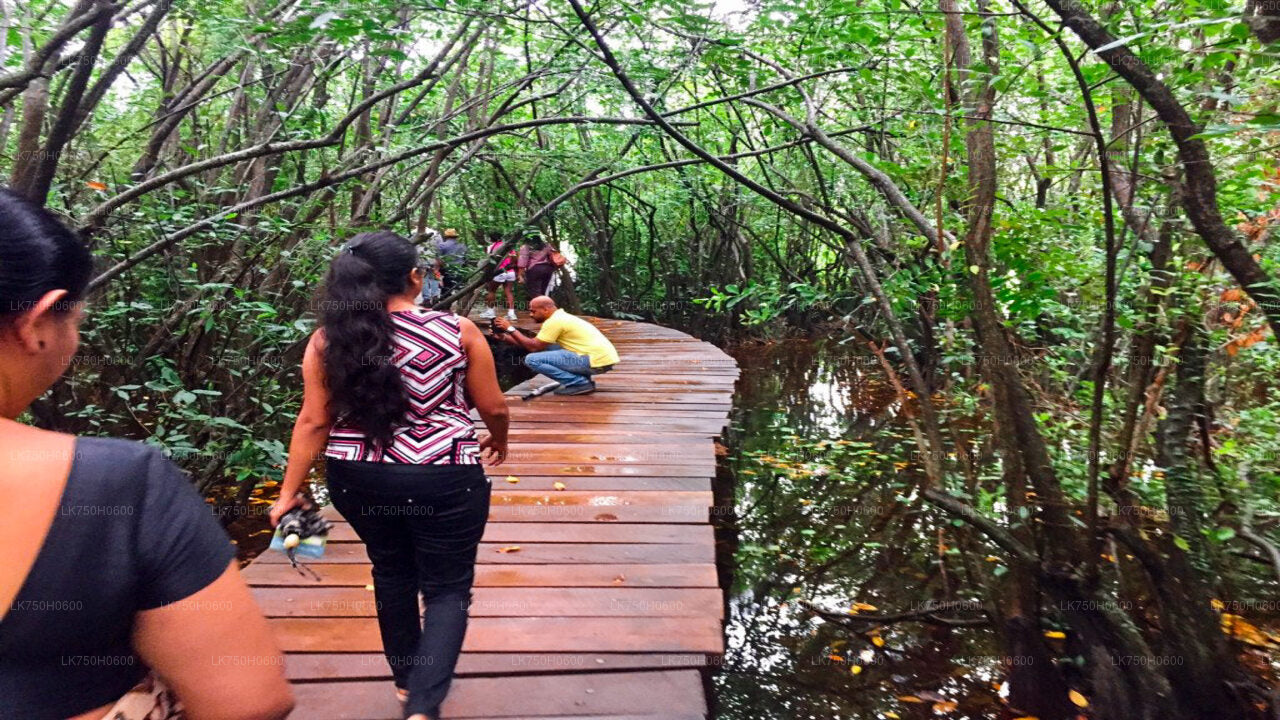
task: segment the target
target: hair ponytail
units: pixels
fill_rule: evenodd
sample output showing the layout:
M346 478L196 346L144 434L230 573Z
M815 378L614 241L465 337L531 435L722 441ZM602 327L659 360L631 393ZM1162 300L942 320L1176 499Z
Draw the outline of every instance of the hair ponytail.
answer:
M345 424L359 429L378 446L389 444L395 427L410 409L398 368L392 361L394 325L387 311L387 299L406 290L409 272L417 265L417 251L408 240L389 230L358 234L347 243L332 262L325 282L324 297L321 307L321 323L325 339L324 364L332 414Z

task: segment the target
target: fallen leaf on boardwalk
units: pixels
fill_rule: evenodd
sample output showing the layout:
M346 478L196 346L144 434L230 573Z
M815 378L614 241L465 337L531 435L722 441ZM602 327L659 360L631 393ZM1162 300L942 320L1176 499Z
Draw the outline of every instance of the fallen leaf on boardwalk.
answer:
M509 475L505 478L506 482L514 484L519 482L519 478L515 476Z
M1083 708L1088 707L1088 701L1082 694L1075 690L1070 690L1068 694L1070 701L1078 707Z
M1065 639L1067 635L1063 632L1059 631L1046 631L1042 634L1047 638L1052 639Z
M616 584L616 583L620 583L625 582L625 576L620 574L614 578L612 582Z
M507 553L520 551L521 547L517 545L512 546L505 546L496 550L496 552L503 553Z
M561 491L566 489L566 485L562 482L558 481L553 484L553 488L556 490Z
M365 584L365 590L370 591L374 591L375 587L371 584L367 584L366 586Z

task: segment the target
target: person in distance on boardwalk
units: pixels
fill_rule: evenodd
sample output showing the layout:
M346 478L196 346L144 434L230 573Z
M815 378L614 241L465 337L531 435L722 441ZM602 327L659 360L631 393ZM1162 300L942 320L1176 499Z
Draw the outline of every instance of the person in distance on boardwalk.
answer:
M0 720L140 720L144 717L186 717L262 720L286 718L294 704L283 670L283 656L238 570L233 545L187 477L154 446L112 438L78 437L22 425L16 419L64 373L78 349L83 299L93 269L87 248L50 213L8 190L0 189Z
M435 244L436 270L440 279L440 291L441 297L446 297L458 289L460 283L466 272L467 247L459 240L457 229L449 228L443 231L443 236Z
M496 338L529 351L524 361L527 367L560 383L561 387L553 392L560 395L577 395L591 393L596 389L592 376L609 371L620 359L613 345L594 325L559 308L549 296L537 296L530 301L530 316L543 324L535 338L531 338L521 333L502 318L495 318Z
M516 251L508 252L497 264L495 273L487 284L486 310L481 314L481 318L490 319L496 317L495 308L496 292L499 286L504 290L507 307L507 319L514 322L517 318L514 302L514 286L516 279ZM504 243L500 237L488 245L486 252L491 255L498 251Z
M518 252L517 269L518 280L525 284L526 290L530 299L548 293L548 287L557 268L551 256L556 249L546 242L538 231L532 230L526 234L525 241Z
M384 649L407 718L435 720L446 697L466 633L477 551L488 517L491 485L480 463L500 464L507 452L508 410L497 380L492 353L481 331L468 319L414 305L426 271L412 243L393 232L379 231L356 235L337 254L326 277L319 329L312 335L303 359L304 400L294 428L280 496L270 511L272 525L303 500L298 492L319 455L326 457L326 479L331 501L364 544L371 563L379 628ZM469 413L474 402L490 434L478 439ZM419 592L427 606L419 619Z

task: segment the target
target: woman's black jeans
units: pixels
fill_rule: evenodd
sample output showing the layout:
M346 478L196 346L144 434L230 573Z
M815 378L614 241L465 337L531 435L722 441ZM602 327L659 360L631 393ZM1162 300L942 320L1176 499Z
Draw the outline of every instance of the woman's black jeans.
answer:
M541 263L527 267L525 273L525 283L530 299L546 294L547 288L556 269L553 263Z
M491 484L480 465L407 465L327 459L327 481L332 503L365 544L372 568L377 613L383 647L397 686L410 691L405 717L422 712L438 718L439 707L447 695L466 632L478 545L484 532L489 510ZM421 591L425 606L420 623L418 595Z

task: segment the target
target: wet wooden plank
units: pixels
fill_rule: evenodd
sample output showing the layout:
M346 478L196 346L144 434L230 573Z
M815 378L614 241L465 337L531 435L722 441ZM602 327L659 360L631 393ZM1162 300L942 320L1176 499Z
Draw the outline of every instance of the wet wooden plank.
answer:
M476 562L480 564L642 564L714 562L714 546L704 543L691 544L679 543L547 543L531 542L526 544L481 542L478 549ZM363 543L332 543L326 548L323 560L329 564L368 563L367 555ZM256 562L268 564L288 564L289 560L282 552L263 554Z
M616 432L621 431L652 432L659 429L672 434L689 434L708 439L719 435L727 423L724 419L691 419L669 418L662 422L643 423L626 421L611 423L584 423L572 421L563 417L547 416L537 418L527 417L521 413L511 420L511 432L513 436L526 429L558 430L582 432Z
M671 505L631 505L609 506L573 505L499 505L491 507L489 519L496 522L587 522L608 523L612 522L633 523L709 523L711 516L711 507L707 504L675 504Z
M461 654L455 673L456 677L499 674L510 675L556 672L611 672L619 670L697 668L709 666L709 655L697 653L496 653L466 652ZM286 656L286 675L292 681L376 679L391 680L390 670L382 653L292 653Z
M544 464L549 463L582 464L637 464L670 465L695 464L714 471L715 460L713 446L708 442L695 440L660 443L587 443L571 444L548 442L519 442L510 444L505 464L516 465L528 463Z
M708 492L712 490L710 477L691 477L687 478L667 477L629 477L613 475L615 476L579 476L572 479L573 490L584 491ZM569 485L564 476L550 475L511 474L502 472L502 468L498 467L499 474L490 474L496 487L518 488L533 491L549 491L555 489L555 483L560 482ZM515 478L515 483L508 482L507 478Z
M687 464L679 462L649 463L598 462L583 460L557 460L549 458L535 462L524 461L503 463L501 467L509 474L517 475L524 474L545 474L552 473L568 476L584 476L598 475L621 476L683 477L710 477L714 475L714 463L703 461L696 464Z
M607 673L579 673L491 678L460 678L452 685L450 695L440 709L444 718L525 718L589 720L683 720L702 717L707 713L700 674L695 670L682 669ZM399 720L404 716L389 681L353 681L349 682L299 683L294 686L298 704L292 716L309 720Z
M537 616L585 617L712 617L718 619L723 618L723 597L717 588L503 588L485 587L474 589L469 613L470 617ZM257 587L252 590L256 602L267 617L376 617L377 604L372 591L361 587L321 586L317 587Z
M598 509L612 507L638 505L678 505L701 504L709 506L713 503L712 493L694 492L677 492L655 493L621 491L608 494L580 492L572 490L546 492L503 489L494 487L490 506L517 505L560 506L583 505ZM589 472L589 468L581 466L559 468L564 475L571 475L577 472ZM574 480L571 476L563 480L570 489ZM612 468L616 473L621 468Z
M718 653L723 651L723 638L720 620L712 618L633 617L480 617L469 620L463 651L490 652L636 652ZM376 618L331 617L327 618L269 618L269 623L284 652L376 652L381 650L381 641Z
M506 523L492 522L487 524L482 541L498 543L564 543L628 543L641 544L664 543L714 543L714 532L710 525L673 524L535 523ZM349 522L334 522L329 535L329 543L360 542Z
M576 564L572 565L539 565L483 564L476 567L474 587L718 587L718 577L714 565L665 563L658 565L630 565L624 568L613 565ZM280 586L314 587L319 586L349 586L364 587L371 584L371 567L367 564L308 563L308 567L319 576L319 580L300 573L287 564L269 563L255 561L241 571L248 584L257 587Z
M563 445L586 444L590 445L607 443L615 439L619 442L634 444L701 443L707 438L698 436L687 437L667 431L659 431L656 427L645 431L631 428L603 425L593 428L591 432L580 432L576 425L568 428L542 426L534 424L523 428L519 434L522 442L553 443ZM478 431L485 432L483 425L478 425ZM500 465L489 474L501 470Z

